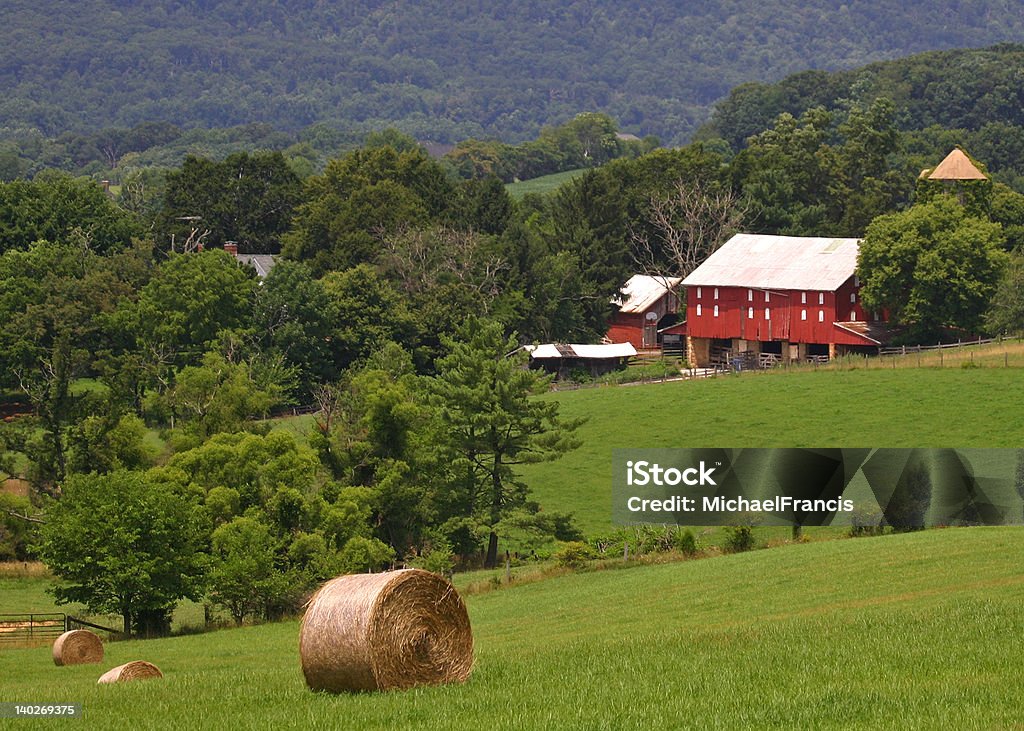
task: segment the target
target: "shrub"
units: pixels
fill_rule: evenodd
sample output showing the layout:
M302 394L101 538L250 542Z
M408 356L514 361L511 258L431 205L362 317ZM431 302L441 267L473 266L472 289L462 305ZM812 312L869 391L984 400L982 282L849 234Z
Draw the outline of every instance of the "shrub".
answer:
M429 546L425 547L419 555L408 561L409 565L444 576L449 576L454 569L455 559L451 544L442 537L434 536Z
M729 552L743 552L751 550L754 546L755 542L751 525L739 525L737 526L728 526L725 547Z
M393 549L377 539L357 536L348 540L340 553L339 560L341 568L344 573L361 573L369 571L379 571L396 558Z
M674 545L675 549L686 556L691 557L697 554L699 550L698 543L696 538L691 530L686 530L678 531L675 536Z
M851 526L848 532L849 537L863 537L878 536L884 534L883 516L876 510L870 510L861 508L854 511L851 517Z
M588 560L595 558L595 555L590 546L585 543L577 541L573 541L564 544L559 550L555 552L552 556L558 566L562 567L575 569L583 567Z

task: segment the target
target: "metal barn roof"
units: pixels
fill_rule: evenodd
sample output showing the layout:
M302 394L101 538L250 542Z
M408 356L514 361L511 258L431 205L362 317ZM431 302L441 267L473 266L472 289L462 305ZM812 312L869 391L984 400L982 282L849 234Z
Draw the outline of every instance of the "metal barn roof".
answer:
M632 357L638 354L632 343L595 344L543 344L534 346L530 345L523 347L530 353L531 357L536 359L569 357L570 358L601 359Z
M678 277L653 276L637 274L631 277L623 288L621 297L613 297L612 302L620 306L620 311L624 313L644 313L653 306L664 296L681 283L682 278Z
M835 291L856 272L859 239L843 238L795 237L751 234L736 234L683 281L684 286L746 287L760 289Z

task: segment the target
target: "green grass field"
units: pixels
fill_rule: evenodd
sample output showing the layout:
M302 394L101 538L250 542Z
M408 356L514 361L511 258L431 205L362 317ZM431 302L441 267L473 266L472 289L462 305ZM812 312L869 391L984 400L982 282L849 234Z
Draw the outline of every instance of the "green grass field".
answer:
M506 189L512 198L518 200L529 193L546 194L552 192L568 181L585 173L587 169L583 168L549 175L522 181L506 184Z
M586 535L607 533L611 527L611 461L614 448L676 447L1024 447L1024 370L1016 368L956 368L782 371L651 385L596 388L548 395L559 400L564 416L588 418L579 432L583 446L554 462L525 466L521 471L535 498L545 509L573 512Z
M47 648L0 650L0 701L83 703L87 728L246 728L471 729L834 728L1018 728L1024 693L1019 674L1024 657L1024 580L1018 559L1024 550L1024 532L1011 528L973 528L804 544L688 562L572 575L467 597L476 645L476 666L468 684L398 693L330 696L306 691L298 664L298 623L292 622L163 640L110 643L102 666L54 667ZM135 658L155 662L166 679L122 686L97 686L95 680L106 669ZM16 727L47 727L50 721Z

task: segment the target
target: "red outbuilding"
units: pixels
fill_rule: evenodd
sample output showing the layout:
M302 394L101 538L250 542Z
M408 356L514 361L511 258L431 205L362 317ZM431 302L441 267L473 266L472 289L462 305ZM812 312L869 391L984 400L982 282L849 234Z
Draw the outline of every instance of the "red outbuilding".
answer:
M773 236L738 233L683 280L687 299L687 356L692 366L728 365L739 359L767 365L788 360L827 359L846 352L876 352L884 332L884 313L865 312L860 301L860 284L856 272L859 239Z
M618 311L611 319L606 339L610 343L630 343L638 350L659 347L658 331L662 327L674 323L679 309L678 289L682 279L678 277L652 276L637 274L632 276L623 288L621 296L613 299L613 303L618 305Z

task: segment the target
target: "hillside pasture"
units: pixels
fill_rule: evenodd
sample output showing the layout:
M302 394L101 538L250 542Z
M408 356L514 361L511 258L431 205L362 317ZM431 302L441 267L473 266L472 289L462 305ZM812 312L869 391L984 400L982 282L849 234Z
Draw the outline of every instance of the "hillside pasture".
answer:
M466 685L334 696L306 691L299 667L296 621L186 637L107 644L104 666L54 667L48 648L0 650L0 686L4 700L82 703L89 728L230 727L313 727L449 729L454 728L522 729L561 728L611 729L780 727L797 728L999 728L1017 725L1024 694L1018 675L1024 656L1019 639L1024 629L1024 582L1017 559L1024 549L1024 532L1010 528L972 528L794 545L771 550L626 570L582 573L466 597L476 643L476 669ZM95 685L98 675L111 666L141 658L160 666L166 679L112 687Z
M551 193L567 182L585 173L587 168L580 168L507 184L506 189L511 197L516 200L523 198L527 193L544 194Z
M520 471L544 509L572 512L586 535L599 535L611 530L612 450L621 448L768 447L1019 447L1024 445L1024 388L1024 370L1017 368L947 368L920 368L776 371L661 384L594 388L546 395L559 401L563 416L588 420L579 430L582 446L557 461L524 466Z

